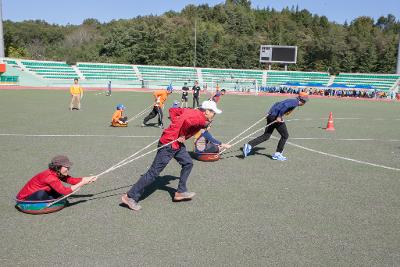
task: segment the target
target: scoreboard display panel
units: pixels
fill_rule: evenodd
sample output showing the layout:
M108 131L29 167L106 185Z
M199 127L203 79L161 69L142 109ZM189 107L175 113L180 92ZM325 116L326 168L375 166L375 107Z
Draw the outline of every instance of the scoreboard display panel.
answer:
M260 62L263 63L276 63L291 64L295 64L297 60L297 46L284 46L266 45L262 45L260 48Z

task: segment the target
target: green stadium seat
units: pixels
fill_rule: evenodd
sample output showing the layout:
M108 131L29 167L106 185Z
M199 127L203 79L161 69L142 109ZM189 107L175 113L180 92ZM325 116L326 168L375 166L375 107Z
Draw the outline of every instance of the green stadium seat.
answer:
M347 86L368 85L372 86L372 87L382 91L389 91L395 84L398 79L400 79L400 75L386 74L376 74L348 73L341 73L335 77L334 84L343 84Z

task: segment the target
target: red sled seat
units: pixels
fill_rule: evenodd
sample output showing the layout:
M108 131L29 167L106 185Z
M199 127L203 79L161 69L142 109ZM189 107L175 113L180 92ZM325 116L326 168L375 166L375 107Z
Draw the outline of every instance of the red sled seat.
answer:
M220 157L219 153L198 153L194 152L193 155L194 158L199 161L210 162L217 161L221 158Z

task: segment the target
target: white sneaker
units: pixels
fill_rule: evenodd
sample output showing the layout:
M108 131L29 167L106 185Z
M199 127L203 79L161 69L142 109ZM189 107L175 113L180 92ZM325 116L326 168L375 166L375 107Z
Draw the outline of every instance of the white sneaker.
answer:
M272 159L275 160L283 161L287 160L287 158L283 156L280 152L275 152L273 156L272 154Z
M243 152L243 156L246 157L250 154L252 147L252 146L246 143L245 145L244 143Z

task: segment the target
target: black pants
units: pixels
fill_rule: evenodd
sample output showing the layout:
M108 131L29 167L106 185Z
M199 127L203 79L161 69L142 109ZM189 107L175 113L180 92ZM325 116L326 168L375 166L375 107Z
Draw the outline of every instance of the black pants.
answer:
M195 106L199 107L199 96L193 96L193 108L195 108ZM197 103L197 105L194 104Z
M126 116L119 119L119 120L125 123L128 119Z
M140 178L132 187L128 193L128 196L138 202L143 193L145 188L151 184L152 184L162 171L168 164L173 157L182 167L178 186L177 191L181 193L187 191L186 183L191 171L193 167L193 162L189 154L186 150L186 147L182 144L179 150L173 150L171 144L158 150L154 160L151 166L147 172L143 175ZM158 144L161 146L161 143Z
M52 191L48 192L44 190L40 190L30 195L25 199L28 200L34 201L47 200L51 200L56 199L63 196L54 190L50 190Z
M147 124L148 121L152 119L158 115L158 124L159 126L163 125L163 112L161 107L155 106L154 106L152 111L145 117L143 123L146 124Z
M275 122L275 123L267 127L262 135L248 142L253 148L263 142L267 141L270 137L275 128L281 136L280 141L279 139L278 145L276 151L282 153L284 149L285 144L289 136L285 122ZM277 117L268 116L267 119L267 124L269 124L273 122L276 118Z

